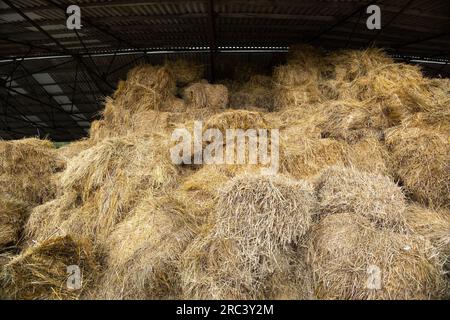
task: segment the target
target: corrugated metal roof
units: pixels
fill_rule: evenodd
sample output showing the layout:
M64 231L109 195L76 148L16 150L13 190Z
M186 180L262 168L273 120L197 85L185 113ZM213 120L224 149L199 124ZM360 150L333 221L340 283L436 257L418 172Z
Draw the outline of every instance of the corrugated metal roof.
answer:
M190 0L142 0L138 1L128 0L19 0L9 1L18 9L10 8L5 2L0 0L0 61L0 77L15 79L13 90L18 91L8 97L8 110L18 118L29 115L40 117L42 126L38 129L61 140L76 138L86 133L81 123L96 116L101 106L102 97L109 92L133 65L144 62L156 63L182 56L209 65L208 48L212 46L223 47L286 47L293 43L309 41L316 45L330 50L344 47L357 48L375 45L387 48L393 54L432 58L443 61L450 57L450 0L416 0L378 1L382 10L382 32L368 30L365 24L365 9L373 0ZM74 3L81 7L83 28L77 34L66 29L65 7ZM227 53L219 55L258 63L263 67L281 59L278 53L250 54ZM58 94L47 91L44 86L30 75L37 72L48 73L63 92ZM442 74L448 73L448 64L429 66L431 72ZM30 133L37 129L18 120L9 123ZM160 53L169 50L188 50L200 47L204 52ZM54 56L63 57L40 60L19 60L23 58ZM144 56L142 52L149 50L161 52ZM36 25L44 29L53 39L39 31ZM227 72L217 65L217 72ZM36 99L23 97L24 92ZM211 3L213 15L208 11ZM24 18L23 14L30 18L32 22Z

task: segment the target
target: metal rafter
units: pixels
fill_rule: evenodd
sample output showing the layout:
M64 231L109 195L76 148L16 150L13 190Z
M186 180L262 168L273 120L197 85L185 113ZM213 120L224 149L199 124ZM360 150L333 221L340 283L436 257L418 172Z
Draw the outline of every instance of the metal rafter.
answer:
M81 56L74 54L63 46L61 43L34 21L20 10L19 8L12 4L10 0L3 0L3 2L13 9L22 17L38 30L52 41L65 53L72 56L81 63L89 74L93 76L92 80L102 92L104 92L102 87L97 84L95 78L97 78L106 84L111 90L115 88L105 79L99 75L87 65L81 57ZM106 91L105 94L106 96Z
M409 8L415 0L410 0L388 21L388 23L383 26L382 27L376 34L368 44L374 44L383 32L385 32L395 20Z
M207 0L206 3L208 14L208 26L207 30L208 30L209 53L209 78L210 82L213 82L215 78L215 57L217 50L215 22L214 1L212 0Z

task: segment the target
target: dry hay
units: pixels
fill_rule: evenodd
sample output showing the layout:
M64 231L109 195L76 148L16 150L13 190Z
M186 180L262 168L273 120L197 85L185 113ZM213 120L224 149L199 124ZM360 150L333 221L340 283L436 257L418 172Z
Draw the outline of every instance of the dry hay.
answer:
M388 148L391 152L394 165L397 177L401 180L406 190L415 200L433 207L440 207L442 206L450 208L450 142L447 134L427 128L405 128L400 127L391 129L386 132L386 141Z
M129 135L141 135L165 132L171 128L170 120L172 113L162 111L167 106L171 108L178 108L177 113L185 110L184 102L180 99L170 97L162 103L161 111L149 110L142 110L136 113L118 106L111 98L107 98L103 112L103 119L92 123L90 130L90 139L95 142L108 138L119 137Z
M19 241L19 237L28 212L28 208L26 204L21 201L15 199L4 195L0 194L0 248L9 244L15 245Z
M450 212L447 210L431 210L431 209L416 205L412 205L407 208L406 219L407 226L411 229L413 233L423 236L433 244L437 249L444 263L450 264Z
M375 48L371 48L366 50L344 50L338 51L332 54L327 58L330 64L332 64L335 68L335 79L339 81L351 83L361 77L366 76L374 70L380 69L388 65L394 64L394 60L387 56L382 50Z
M228 89L223 85L217 84L217 85L205 83L197 82L199 83L194 83L184 89L183 94L184 99L188 107L196 109L202 108L215 109L223 109L227 107L229 98L228 95Z
M242 253L239 245L233 239L227 238L220 239L213 236L206 231L200 235L187 247L182 256L181 265L181 274L183 294L183 299L217 299L222 300L237 299L241 300L258 299L310 299L312 295L312 287L306 266L300 255L291 249L286 252L275 252L271 259L270 270L261 270L263 263L267 268L268 262L262 257L260 262L261 266L257 265L250 269L243 266L248 266L248 260Z
M188 207L191 214L206 222L213 218L220 190L226 183L236 176L243 173L259 173L260 167L256 165L203 165L200 169L188 176L183 180L179 189L174 196Z
M178 59L174 61L167 60L164 65L169 71L172 75L177 83L178 86L184 86L190 83L196 82L201 80L204 73L204 66L195 63L187 60Z
M431 127L434 131L438 131L444 134L450 133L450 108L445 109L431 112L420 112L405 118L402 121L402 126L410 128L412 127L423 128Z
M77 157L73 158L61 177L61 183L64 194L54 202L46 204L33 212L27 226L27 230L30 239L41 239L56 234L73 234L94 240L96 245L101 245L114 227L127 216L144 194L151 192L157 194L163 192L164 188L175 183L179 172L169 159L169 153L164 141L157 137L144 136L121 138L107 139L80 153ZM41 221L50 221L43 225Z
M182 112L186 111L187 107L185 101L182 99L175 97L170 97L163 102L161 109L161 111L170 112Z
M274 96L274 105L275 109L283 109L297 107L305 107L309 104L314 103L321 102L328 99L327 95L329 88L324 88L325 84L326 75L329 71L329 67L324 57L320 51L309 46L303 45L301 46L293 47L287 64L276 67L273 75L275 87Z
M349 146L347 154L347 160L346 165L354 168L360 171L379 174L392 177L394 176L390 155L386 147L378 139L371 137L367 138L363 138L355 144Z
M68 144L58 149L57 150L57 154L66 160L66 161L71 159L78 155L81 152L93 146L93 141L88 139L80 139L82 140L75 141Z
M447 103L432 92L429 81L423 75L418 67L400 63L396 63L382 51L378 49L368 49L363 51L351 50L341 51L330 56L328 61L335 66L335 79L330 81L339 93L339 99L356 99L378 104L383 108L384 112L394 123L398 123L405 117L413 113L421 111L429 111L441 108Z
M95 276L97 266L89 246L86 242L75 240L70 237L61 237L42 242L33 247L27 249L19 255L11 259L2 269L0 280L2 286L8 298L13 299L24 299L28 300L33 299L78 299L85 289L90 286ZM82 288L76 290L67 288L68 273L67 266L75 265L79 267L82 275Z
M96 298L105 299L174 299L179 297L181 293L179 274L179 259L187 244L193 239L196 232L196 226L193 219L189 216L184 206L170 197L155 198L150 194L140 203L130 216L119 224L108 238L107 244L108 254L106 261L107 268L99 286L96 290Z
M176 90L175 80L168 69L164 67L147 65L141 65L134 68L128 72L127 79L126 81L121 83L113 96L114 104L119 108L129 110L133 113L149 110L160 110L163 103L168 98L174 95Z
M361 172L351 168L346 168L334 166L323 171L317 181L317 186L318 196L321 214L325 215L341 213L352 213L357 215L366 217L380 227L394 228L396 230L405 230L405 215L406 207L405 198L400 187L395 184L390 178L380 175Z
M234 89L228 87L230 94L230 106L235 109L245 109L260 108L264 110L269 111L273 110L273 96L272 81L271 77L260 75L252 75L249 81L238 85L238 88Z
M375 106L368 106L361 102L354 100L347 100L345 101L329 101L325 103L305 106L301 108L292 108L266 115L266 119L281 129L293 130L298 129L298 135L306 135L312 137L332 138L338 140L345 141L353 144L364 138L369 137L382 138L382 130L390 126L389 121L379 108Z
M114 131L110 130L107 126L105 120L96 120L91 123L91 125L89 131L89 139L94 142L100 141L106 138L110 138L114 133Z
M227 129L240 129L244 130L253 129L267 129L268 127L267 123L266 123L262 114L257 112L242 110L230 110L212 116L206 121L204 127L204 131L210 129L219 129L224 135Z
M183 255L182 268L183 289L185 297L196 299L262 299L269 280L278 272L286 270L292 249L292 245L298 244L309 229L314 213L315 198L312 186L305 182L291 180L281 176L243 174L233 178L220 193L214 223L190 244Z
M317 299L350 299L354 300L367 299L427 299L444 298L446 293L446 286L442 269L436 258L435 248L424 238L409 234L400 234L387 230L380 230L364 217L348 213L339 214L326 216L312 231L308 261L312 267L314 282L314 291ZM377 267L381 272L381 289L373 289L377 281L371 281L371 274Z
M347 158L347 152L348 148L347 144L342 142L331 139L321 139L304 137L292 142L281 142L280 159L280 169L282 173L286 173L296 178L303 179L311 178L327 167L334 165L345 165Z
M53 198L56 192L56 186L53 180L53 175L64 168L65 163L57 154L56 150L50 141L31 138L12 141L0 141L0 190L4 193L8 194L17 199L26 202L38 204Z
M355 143L360 139L368 136L377 137L381 136L381 131L387 128L391 125L388 118L383 113L376 105L367 105L355 100L346 100L344 101L335 101L317 105L310 113L317 113L310 121L314 121L316 126L320 128L322 137L332 138L346 141L350 143Z

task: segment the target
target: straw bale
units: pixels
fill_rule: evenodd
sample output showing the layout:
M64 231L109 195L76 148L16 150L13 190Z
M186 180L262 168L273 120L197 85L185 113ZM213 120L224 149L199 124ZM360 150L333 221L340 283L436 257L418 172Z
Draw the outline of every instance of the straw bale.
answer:
M169 71L172 75L179 86L184 86L190 83L196 82L201 80L204 73L204 66L195 63L191 61L179 59L174 61L171 60L167 60L164 65Z
M31 239L39 239L47 235L55 234L76 234L93 240L95 244L101 246L113 228L128 215L143 195L149 192L157 194L162 193L166 187L175 183L178 176L178 171L169 158L169 153L164 140L152 136L134 137L107 139L82 152L69 163L61 178L62 187L64 194L54 202L45 205L31 214L27 229ZM43 225L39 222L41 216L49 216L50 222ZM61 207L56 211L52 206Z
M331 139L321 139L304 137L292 142L288 141L281 144L280 157L280 169L282 173L287 173L296 178L303 179L311 178L327 167L334 165L344 165L347 161L347 154L348 148L347 144L342 142Z
M360 139L357 143L349 146L347 154L347 160L346 165L354 168L360 171L372 173L377 173L381 175L393 177L394 175L390 155L386 147L377 138L371 137Z
M163 102L168 98L174 95L176 91L176 86L174 78L168 69L164 67L147 65L141 65L134 68L128 72L127 78L113 95L114 104L123 109L129 110L133 113L149 110L160 110Z
M205 83L197 82L199 83L194 83L185 88L183 92L183 97L188 107L196 109L202 108L217 109L223 109L227 107L229 98L228 95L228 89L223 85L217 84L217 85Z
M406 213L406 220L407 226L411 229L413 233L423 236L433 244L437 249L444 263L450 264L450 210L434 210L418 205L410 205Z
M260 108L267 111L273 110L273 94L272 81L271 77L260 75L253 75L248 82L242 83L243 84L238 83L236 88L228 87L230 98L230 106L235 109L247 109Z
M0 248L9 244L15 245L19 240L20 234L28 212L28 206L23 202L2 194L0 194Z
M315 296L319 299L369 300L400 299L429 299L444 298L446 293L446 286L441 266L436 256L435 248L426 239L410 234L401 234L388 230L380 230L364 217L350 213L342 213L327 216L316 225L313 229L309 247L308 263L312 266ZM375 278L379 274L380 284Z
M108 256L106 260L107 268L98 288L96 298L117 299L174 299L180 297L179 260L188 243L193 239L196 232L196 224L186 211L185 207L171 197L154 198L153 195L149 195L141 202L129 217L120 223L109 237L107 243Z
M431 128L409 128L397 127L387 131L385 137L387 146L391 153L396 174L398 178L403 184L406 190L414 200L433 207L450 207L450 142L448 138L448 134L444 134Z
M346 168L334 166L323 171L317 181L318 196L321 213L323 215L342 213L351 213L366 217L380 227L388 227L397 230L405 230L405 215L406 207L405 198L400 187L395 184L392 180L385 176L361 172L351 168Z
M267 289L274 295L276 290L267 288L275 285L280 285L276 278L281 279L284 271L285 277L292 257L292 246L299 243L308 230L315 212L314 206L315 200L312 186L303 181L296 181L280 176L243 174L234 178L222 189L218 202L215 221L190 244L183 255L182 268L183 289L185 297L197 299L264 299Z
M0 281L8 298L13 299L55 299L57 300L78 299L83 292L91 285L98 268L91 250L89 244L83 241L73 239L70 237L60 237L45 241L27 249L19 255L14 257L3 267L0 278ZM77 265L80 269L82 278L82 285L81 289L68 289L67 284L68 277L67 266Z
M0 141L0 190L5 193L21 201L37 204L41 203L53 198L56 192L56 186L52 178L54 174L63 169L65 165L65 161L57 155L56 150L50 141L31 138L12 141Z

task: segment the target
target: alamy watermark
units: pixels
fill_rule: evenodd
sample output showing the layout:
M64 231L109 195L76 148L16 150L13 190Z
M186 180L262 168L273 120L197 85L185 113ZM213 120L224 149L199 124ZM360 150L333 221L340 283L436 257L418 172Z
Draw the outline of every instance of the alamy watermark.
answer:
M226 129L224 134L221 130L214 128L209 128L203 131L203 125L201 121L195 121L193 133L185 128L178 128L173 131L172 136L172 141L177 142L175 146L171 148L170 153L172 161L175 165L186 164L252 164L256 165L267 166L267 170L273 173L277 173L279 168L279 129Z
M66 271L68 275L66 283L67 288L70 290L78 290L82 288L82 276L80 268L78 265L70 265L68 266L67 267L67 271Z
M368 277L366 283L366 288L370 290L381 290L382 288L382 279L381 270L378 266L374 265L370 265L367 269L367 273Z

